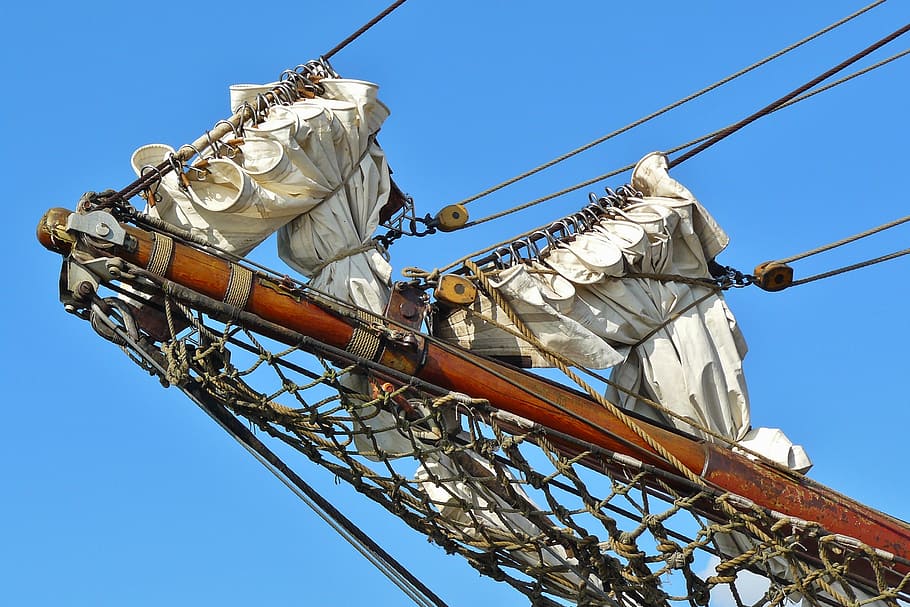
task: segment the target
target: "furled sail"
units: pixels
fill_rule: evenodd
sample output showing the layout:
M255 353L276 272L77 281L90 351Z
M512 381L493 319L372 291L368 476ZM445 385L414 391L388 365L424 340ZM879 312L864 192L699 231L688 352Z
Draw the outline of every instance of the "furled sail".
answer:
M364 81L345 79L323 79L325 95L270 107L261 122L245 128L241 142L215 142L216 157L190 167L186 173L166 173L146 211L151 215L198 234L217 247L242 257L279 228L279 254L288 264L313 281L310 286L375 313L383 312L388 295L391 267L370 238L379 222L379 210L387 202L391 186L386 156L373 137L390 113L377 97L377 85ZM173 149L159 143L138 148L131 159L134 170L140 175L173 155ZM237 85L231 89L232 110L252 101L275 85Z
M310 279L310 288L379 316L384 312L390 294L391 268L380 245L371 238L378 225L380 209L388 202L391 189L388 162L375 137L390 111L377 97L378 85L353 79L327 78L320 81L324 94L292 103L267 106L256 124L244 127L243 137L214 143L215 156L181 171L166 173L148 201L147 213L190 231L223 250L243 256L278 230L278 254L288 265ZM139 176L173 156L174 150L160 143L140 147L132 156L132 166ZM260 106L260 97L279 83L260 85L233 85L229 94L232 112L246 104ZM380 448L389 452L408 453L413 446L396 432L377 432L377 444L358 444L363 451ZM395 420L385 411L364 412L363 418L375 429L395 427ZM371 394L365 375L351 374L342 379L355 394Z
M592 368L614 368L607 398L625 408L696 435L733 440L792 469L806 470L811 464L802 448L791 443L779 430L751 428L748 396L742 365L747 349L741 333L710 272L709 264L730 240L710 214L688 190L669 176L665 155L653 152L641 160L634 169L631 186L641 194L614 208L571 239L556 239L530 260L508 265L490 274L490 284L542 344L577 365ZM534 366L549 366L542 356L529 355L534 349L514 331L514 325L488 298L480 297L471 307L453 310L436 321L436 334L474 351L505 358L522 358Z

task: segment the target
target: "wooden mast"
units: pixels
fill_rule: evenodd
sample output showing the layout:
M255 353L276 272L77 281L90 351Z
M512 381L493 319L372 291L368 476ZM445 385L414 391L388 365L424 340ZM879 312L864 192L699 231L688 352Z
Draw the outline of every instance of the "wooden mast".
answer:
M495 407L529 419L541 425L611 451L629 454L644 462L671 472L678 472L619 419L584 395L522 371L461 351L457 355L447 348L427 341L419 361L392 341L385 341L377 362L446 388L489 400ZM864 505L804 477L750 460L730 450L641 421L637 422L649 435L693 472L720 489L745 497L762 507L803 520L817 523L829 532L841 534L910 561L910 525ZM271 280L257 275L252 283L243 309L263 319L338 348L346 348L359 329L358 323L280 288ZM162 273L165 278L221 302L230 294L232 277L237 271L237 265L177 242ZM52 208L41 220L37 233L39 241L49 249L68 256L74 239L66 233L69 210ZM138 246L106 248L103 254L119 257L138 266L148 267L158 236L130 226L123 227ZM903 574L910 572L910 567L898 561L893 568Z

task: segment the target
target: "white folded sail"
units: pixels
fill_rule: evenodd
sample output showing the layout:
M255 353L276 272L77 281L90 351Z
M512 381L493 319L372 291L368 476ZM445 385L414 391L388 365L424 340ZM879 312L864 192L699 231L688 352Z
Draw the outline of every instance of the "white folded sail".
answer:
M811 465L802 448L794 445L778 430L751 430L748 394L742 366L747 347L735 319L709 272L709 264L726 246L729 238L697 199L669 175L665 155L653 153L640 160L633 173L631 186L643 194L570 238L551 243L533 260L515 264L490 274L491 285L543 345L579 366L614 369L606 397L622 407L696 435L709 437L705 430L732 441L745 441L743 446L800 471ZM519 358L533 366L549 366L549 361L518 335L505 313L486 298L480 298L468 309L457 309L441 317L436 326L437 334L475 352L506 358ZM673 415L652 406L653 400Z

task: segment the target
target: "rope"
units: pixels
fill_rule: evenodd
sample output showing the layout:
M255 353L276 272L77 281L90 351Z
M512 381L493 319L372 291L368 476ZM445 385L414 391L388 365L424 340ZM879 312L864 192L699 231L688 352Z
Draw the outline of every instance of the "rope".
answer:
M769 114L784 104L810 89L897 38L910 31L910 23L892 33L869 46L839 64L816 77L737 123L723 130L709 140L669 162L669 169L682 163L760 118Z
M640 401L670 417L681 421L715 439L718 443L727 445L731 447L738 446L730 438L715 432L705 426L698 421L688 417L684 417L642 394L634 391L586 367L578 367L581 372L595 379L613 387L619 391ZM489 316L483 314L471 308L465 307L459 307L467 314L513 336L525 340L525 335L515 328L504 324ZM753 456L775 466L780 466L763 456L744 447L737 447ZM698 300L695 305L702 302ZM679 313L684 313L688 308ZM662 328L666 323L657 328Z
M903 217L859 233L834 242L826 245L821 246L793 256L778 260L779 263L789 263L809 257L856 241L861 239L878 233L910 221L910 215Z
M237 133L247 120L257 121L257 112L247 103L227 119L219 121L214 128L198 138L191 144L182 145L172 156L141 176L111 197L111 201L126 201L148 188L165 174L174 170L193 156L210 147L227 134L232 132ZM360 36L406 1L398 0L326 53L321 57L326 61ZM288 81L282 81L270 91L263 95L263 100L267 105L278 101L295 100L300 97L296 86L288 87Z
M398 0L392 4L360 28L323 55L324 59L328 59L352 42L404 3L407 0Z
M624 133L712 91L792 51L840 26L883 3L886 0L878 0L871 4L815 33L767 57L704 88L593 141L568 152L523 173L462 200L455 204L465 205L546 169Z
M904 256L910 254L910 248L858 263L815 275L802 279L794 281L789 286L797 286L856 270Z
M903 217L856 234L828 244L788 257L775 261L775 263L786 264L813 256L848 244L906 223L910 220L910 214ZM810 283L901 257L910 253L910 248L878 257L807 277L799 280L792 281L787 288ZM909 50L901 54L909 54Z
M734 585L738 573L750 570L767 578L773 590L755 605L773 606L799 591L817 604L857 605L853 589L869 589L874 598L907 601L910 575L894 571L895 563L910 572L910 563L825 530L818 525L773 512L718 489L695 485L678 475L533 424L495 415L486 402L452 393L336 349L318 347L300 335L298 345L279 352L268 352L253 335L263 329L245 312L219 330L210 325L212 312L222 309L220 302L190 299L166 289L165 308L174 303L193 325L180 339L172 339L175 366L190 366L178 373L192 391L226 415L223 406L258 429L292 447L450 553L459 554L483 574L507 583L530 598L532 604L705 604L719 585ZM345 397L340 377L366 369L382 372L394 389L371 400ZM285 374L285 356L294 357L306 351L323 370L308 382ZM124 334L123 342L135 351L146 351L154 374L166 374L167 361L155 347ZM743 550L727 555L710 546L721 534L746 533L752 538ZM231 356L227 346L241 334L251 341L254 360L235 367L244 357ZM405 454L383 452L380 434L392 431L409 443ZM718 574L706 577L692 566L703 552L719 556ZM697 528L688 538L663 527L681 524L683 511L693 514ZM396 414L395 396L406 397L412 411L383 422L375 416L380 409ZM415 462L432 467L442 457L461 463L422 476L413 474ZM401 579L405 593L422 606L434 605L416 587ZM684 582L682 596L667 595L667 577ZM768 571L769 559L787 567L782 576ZM547 528L531 530L514 523L522 519ZM850 563L869 563L873 570L861 574ZM131 266L123 277L151 275ZM439 496L431 490L463 486ZM280 532L280 524L263 528L263 532ZM526 491L536 505L523 500Z
M511 307L493 286L483 271L471 260L466 260L464 266L475 275L484 290L491 298L507 315L511 321L519 330L527 341L541 352L551 363L585 391L599 404L605 408L690 481L703 486L704 481L655 440L631 418L615 405L607 400L597 391L569 368L567 359L548 348L533 334Z
M479 225L528 208L615 176L633 169L636 164L632 163L558 191L511 208L490 215L474 221L467 222L461 229ZM886 65L910 54L910 48L819 88L809 91L790 100L773 109L771 113L781 110L820 94ZM721 133L734 125L730 125L666 150L666 154L672 154L707 140ZM514 240L514 238L472 254L468 257L473 257L487 252ZM459 265L462 259L451 264L446 269Z
M176 340L171 342L171 348L164 350L167 355L167 369L146 352L144 348L117 327L113 327L114 331L137 353L163 377L178 379L181 390L231 436L358 551L393 583L418 605L425 607L448 607L444 601L298 475L236 418L227 411L224 406L188 379L189 364L184 341Z

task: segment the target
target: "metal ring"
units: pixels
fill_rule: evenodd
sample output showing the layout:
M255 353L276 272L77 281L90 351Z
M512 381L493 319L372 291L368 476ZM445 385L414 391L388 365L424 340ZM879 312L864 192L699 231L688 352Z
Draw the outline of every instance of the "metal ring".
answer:
M155 173L157 177L155 178L160 182L163 178L163 174L158 167L153 165L148 164L144 165L140 168L140 179L144 179L146 171L148 170Z
M244 101L238 106L236 114L240 115L241 121L240 129L241 137L245 130L246 123L248 120L251 124L255 124L257 116L255 111L251 104L247 101Z

